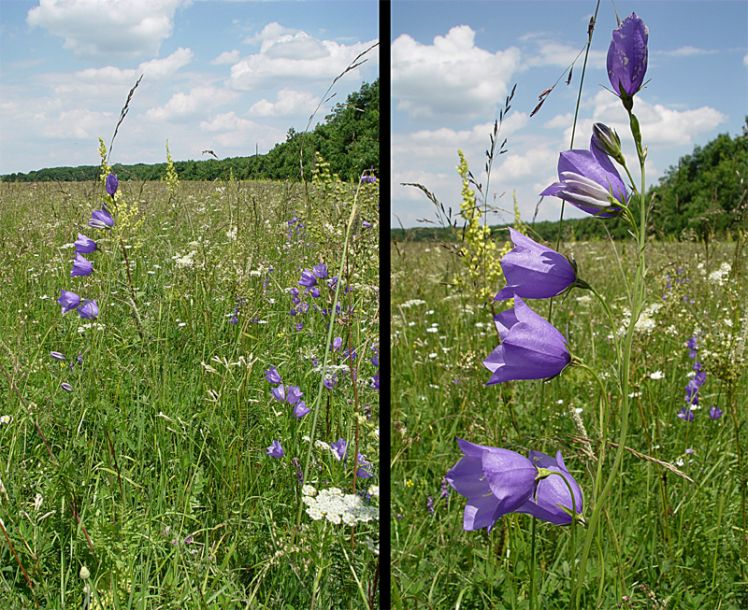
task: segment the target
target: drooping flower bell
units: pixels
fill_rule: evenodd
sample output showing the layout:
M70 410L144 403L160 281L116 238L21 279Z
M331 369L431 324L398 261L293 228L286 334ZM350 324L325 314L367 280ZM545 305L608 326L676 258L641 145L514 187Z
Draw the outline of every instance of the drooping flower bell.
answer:
M97 248L97 245L95 241L82 234L78 233L78 239L74 243L75 251L80 254L89 254L95 252Z
M79 307L81 300L80 296L73 292L69 291L63 289L57 301L62 307L62 314L64 314Z
M90 227L101 229L107 229L114 226L114 221L111 215L105 207L102 207L102 209L93 211L91 220L88 223Z
M603 218L613 217L621 212L621 206L627 204L628 192L618 172L606 154L594 148L590 150L569 150L560 153L558 164L559 181L552 184L539 194L546 196L557 196L589 214Z
M106 190L109 195L113 197L118 189L118 179L116 174L109 174L106 178Z
M282 384L282 379L276 367L272 366L265 371L265 377L268 382L272 384Z
M571 357L566 345L566 340L561 333L543 318L534 312L519 296L514 296L514 309L505 311L495 316L494 320L501 342L482 363L492 374L486 385L491 385L513 380L545 379L555 377L570 363Z
M632 12L613 32L607 56L607 71L614 93L620 96L629 111L633 105L633 97L641 88L647 68L648 58L648 28L636 14Z
M83 319L93 320L97 318L99 314L99 309L97 304L95 300L84 300L78 309L79 316Z
M609 156L621 165L625 167L625 159L622 152L620 138L615 130L602 123L598 122L593 124L593 133L590 146L590 151L598 151Z
M71 277L86 276L90 275L93 271L93 264L80 254L76 254L71 272Z
M581 514L583 509L583 496L581 488L566 468L559 450L554 458L538 451L530 451L529 458L536 467L559 473L564 476L551 475L541 479L538 483L535 491L525 503L514 511L516 512L527 513L539 519L557 525L569 525L572 521L572 513L574 509L577 514ZM573 503L569 490L570 486L573 493Z
M276 440L273 440L271 445L267 449L267 453L269 456L277 459L283 457L285 454L280 442Z
M485 528L491 529L500 517L514 511L525 504L532 494L537 473L537 469L529 459L513 451L475 444L461 439L456 439L464 455L446 475L446 479L453 488L468 500L464 510L463 523L464 529L470 531Z
M507 284L495 297L495 300L509 299L517 295L523 298L539 299L552 297L560 294L575 284L577 280L576 270L566 257L553 250L538 243L510 227L509 232L515 248L503 256L500 262Z

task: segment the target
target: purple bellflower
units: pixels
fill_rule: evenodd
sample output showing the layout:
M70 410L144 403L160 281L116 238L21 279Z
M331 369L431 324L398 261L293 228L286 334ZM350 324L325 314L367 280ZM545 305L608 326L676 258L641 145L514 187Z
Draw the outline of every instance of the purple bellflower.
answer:
M446 478L449 483L458 493L467 498L467 504L464 511L463 524L464 529L470 531L485 528L491 529L500 517L514 511L526 504L534 489L537 469L529 459L513 451L474 444L462 439L456 439L464 455L456 465L447 473Z
M361 478L363 479L370 478L374 475L367 469L372 467L371 461L370 463L363 454L359 453L357 463L358 461L358 468L356 474L357 478Z
M286 401L291 405L296 405L300 400L303 394L298 386L288 386L286 389Z
M336 441L330 443L330 447L334 455L339 462L345 459L347 447L347 441L341 438Z
M279 441L273 440L271 445L267 449L267 453L269 456L277 459L283 457L285 453Z
M328 271L327 267L324 263L320 263L313 267L313 274L319 279L323 279L328 277Z
M79 316L84 319L93 320L97 318L99 314L99 309L97 304L95 300L84 300L78 309Z
M310 410L304 401L300 401L294 406L293 413L294 417L300 419L310 412Z
M105 207L102 207L102 209L93 211L91 220L89 220L88 225L94 228L103 229L107 229L114 226L114 221L111 215Z
M566 257L553 250L538 243L510 227L510 236L515 247L501 259L501 265L507 284L496 296L495 300L509 299L517 295L523 298L540 299L559 295L577 282L576 270Z
M65 355L60 352L56 351L52 351L51 353L50 351L50 356L54 359L58 361L64 362L66 359Z
M711 420L717 420L721 418L723 413L721 409L715 405L710 408L709 412L709 416Z
M118 179L116 174L109 174L106 178L106 191L110 196L114 196L118 188Z
M332 349L333 351L337 351L342 347L343 341L341 337L335 337L333 340L332 345Z
M648 56L648 28L636 14L632 13L613 32L607 56L607 71L614 93L625 100L630 100L641 88L647 68Z
M545 379L555 377L570 363L571 357L566 345L566 340L561 333L543 318L530 309L519 296L515 296L514 309L505 311L495 316L494 320L502 342L482 363L492 374L486 385L491 385L513 380Z
M281 384L282 380L280 375L276 368L277 367L272 366L265 371L265 377L268 382L272 384Z
M271 393L275 399L282 402L286 398L284 386L281 384L271 389Z
M593 150L569 150L560 153L558 164L559 181L552 184L539 194L546 196L557 196L589 214L603 218L615 216L621 211L621 205L626 205L628 197L627 190L618 172L607 155L593 146Z
M93 264L80 254L76 254L71 272L71 277L84 276L90 275L93 271Z
M64 314L79 307L81 300L80 296L70 291L61 290L61 294L57 301L62 307L62 314Z
M74 243L75 247L75 251L80 254L87 254L95 252L97 248L96 242L84 235L79 233L78 238Z
M298 284L307 288L311 288L317 284L317 278L313 272L306 269L302 271L300 279L298 282Z
M678 412L677 417L685 421L690 422L694 421L694 413L690 407L682 407L680 411Z
M527 513L539 519L557 525L569 525L572 521L572 508L576 509L576 514L581 514L583 507L583 496L581 488L566 468L559 450L554 458L538 451L530 451L529 458L536 467L560 473L564 476L550 475L540 480L535 491L525 503L514 511L516 512ZM570 486L574 497L573 503L569 491ZM564 478L569 484L569 488L564 481Z

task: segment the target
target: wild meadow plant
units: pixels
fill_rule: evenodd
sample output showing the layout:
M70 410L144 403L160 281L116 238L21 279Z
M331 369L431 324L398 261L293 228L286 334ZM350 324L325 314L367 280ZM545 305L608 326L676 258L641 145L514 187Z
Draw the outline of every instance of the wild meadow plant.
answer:
M705 344L744 363L745 307L731 294L745 294L741 261L713 271L698 259L695 248L649 241L651 200L645 193L646 148L635 112L635 99L645 82L648 30L634 13L616 28L608 48L608 76L629 124L640 170L634 181L617 133L603 123L594 125L587 147L560 152L557 181L542 194L556 196L600 220L621 216L628 225L633 241L606 244L592 243L547 247L516 228L508 230L512 241L500 262L505 283L496 296L496 306L509 305L488 325L460 293L444 295L441 248L432 244L392 245L412 267L438 260L413 294L414 283L394 294L393 317L393 356L410 375L392 387L401 404L393 406L393 482L396 486L393 528L395 597L404 608L421 601L436 607L555 608L742 607L744 475L739 394L745 391L744 373L726 372L728 359L701 348L685 363L690 346ZM734 438L723 420L727 405L735 415ZM499 341L493 352L482 351L494 328ZM543 303L528 299L557 299L556 308L540 314ZM545 446L564 449L553 458L537 451ZM456 532L455 506L461 513L465 534ZM393 287L407 281L403 268L393 277ZM729 382L714 379L717 361ZM453 462L455 436L463 457ZM540 385L513 380L553 379ZM482 360L490 375L477 373ZM450 495L444 481L462 496Z
M83 602L90 608L157 607L191 608L376 607L378 592L378 233L379 184L369 179L353 186L328 173L312 184L220 180L208 183L146 183L137 189L114 172L102 141L102 182L59 187L3 185L2 225L19 238L16 263L0 270L0 291L9 311L21 311L15 322L3 312L0 322L0 394L10 397L0 413L0 510L1 536L0 607L65 607ZM35 216L39 209L52 210L41 223ZM317 280L308 292L299 280Z

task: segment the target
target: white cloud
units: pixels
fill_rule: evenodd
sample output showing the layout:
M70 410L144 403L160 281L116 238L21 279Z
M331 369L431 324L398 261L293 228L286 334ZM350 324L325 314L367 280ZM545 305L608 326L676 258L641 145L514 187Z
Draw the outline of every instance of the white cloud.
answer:
M276 117L300 114L310 115L314 110L319 102L319 98L311 93L307 92L284 88L279 91L275 102L263 99L252 105L250 109L250 114L265 117Z
M636 95L634 111L639 120L645 145L678 146L693 144L697 137L708 133L727 120L727 116L712 107L706 106L685 110L676 110L661 104L650 104L642 96ZM623 140L628 138L629 128L627 117L618 98L605 91L600 91L593 98L592 118L579 121L577 127L577 134L591 134L593 122L603 122L616 130ZM570 123L564 135L568 142L571 132Z
M686 45L670 51L663 52L664 55L672 57L689 57L703 55L714 54L718 52L715 50L704 49Z
M259 51L240 60L231 67L230 83L235 88L241 90L250 90L269 81L282 81L287 83L291 80L331 80L343 71L357 55L372 45L374 41L347 45L329 40L319 40L300 30L293 30L272 22L250 41L261 44ZM370 52L367 56L368 63L376 64L378 56L376 52ZM360 69L353 69L349 74L360 78Z
M54 35L64 38L64 46L79 56L107 56L132 57L154 55L158 53L161 43L171 35L173 27L173 18L177 8L189 4L188 0L40 0L40 5L27 12L28 25L42 27Z
M186 93L177 93L172 96L165 105L149 109L146 114L149 119L156 120L162 120L177 119L193 115L201 111L206 111L228 103L236 99L238 95L232 91L211 87L197 87Z
M746 54L743 58L743 64L746 66L748 66L748 53L746 53Z
M261 149L266 150L276 143L284 141L285 132L277 128L252 121L241 117L232 111L214 116L209 120L200 122L200 130L210 135L209 142L210 146L235 147L237 154L253 154L256 143Z
M537 40L537 50L527 58L526 65L531 66L554 66L564 69L569 67L572 62L576 60L575 67L575 71L582 68L584 47L575 48L567 44L549 40ZM607 53L602 51L590 50L588 58L588 68L604 69L606 63L606 59Z
M215 65L219 65L232 64L238 61L240 57L240 52L237 50L223 52L211 61L211 64Z
M172 75L181 68L189 64L193 57L193 53L190 49L181 47L166 57L143 62L136 69L123 69L112 66L107 66L100 68L91 68L76 72L74 76L83 81L97 83L102 85L111 84L122 84L134 82L141 73L145 79L162 79Z
M492 113L508 92L510 80L520 66L520 51L514 47L493 53L475 46L475 33L468 25L455 26L444 36L436 36L431 45L423 45L407 35L401 35L393 42L391 70L393 96L397 101L397 108L413 116L424 117L449 114L470 115Z

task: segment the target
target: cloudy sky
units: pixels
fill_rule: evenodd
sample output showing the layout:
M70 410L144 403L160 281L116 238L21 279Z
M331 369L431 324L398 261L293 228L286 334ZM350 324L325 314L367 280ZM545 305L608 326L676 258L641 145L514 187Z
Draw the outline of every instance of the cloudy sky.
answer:
M117 137L111 162L164 162L167 138L174 160L200 159L202 149L213 149L221 157L254 154L256 144L262 154L284 139L289 126L302 131L325 89L356 55L378 40L378 9L376 0L287 2L170 0L1 0L0 11L0 174L63 165L98 164L97 139L101 135L108 144L128 92L140 74L145 74L132 102L130 111ZM317 115L322 119L331 106L379 75L377 48L362 67L346 75L336 86L337 96Z
M428 187L446 204L459 209L461 182L455 171L458 147L464 151L474 175L481 176L491 128L506 95L517 84L514 103L502 129L509 151L495 163L491 179L491 195L501 209L512 210L512 191L516 192L523 218L531 220L539 198L537 194L556 179L557 153L568 148L583 58L575 66L572 84L566 87L563 77L538 114L529 118L540 93L555 82L586 43L588 22L595 6L594 0L554 2L543 1L445 2L398 0L392 4L392 226L418 226L423 218L434 219L433 205L416 189L399 185L403 182L418 182ZM634 110L640 119L643 137L649 148L647 179L655 182L678 158L721 133L739 134L748 110L748 4L743 0L699 2L687 1L602 2L594 34L574 148L588 147L592 123L600 120L616 128L626 145L629 122L619 100L602 87L610 87L604 65L611 34L616 25L614 5L622 19L635 10L650 28L648 86L637 95ZM538 220L559 218L560 200L546 196L538 209ZM491 223L511 220L511 213L491 217ZM632 164L638 165L632 147L623 149ZM567 208L566 216L583 216L581 212Z

